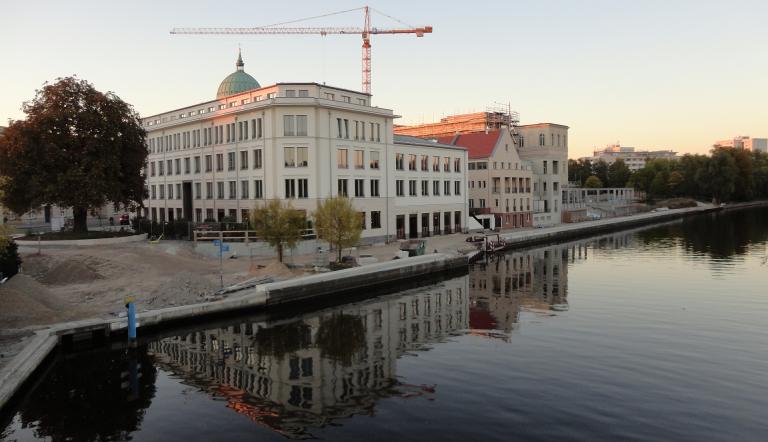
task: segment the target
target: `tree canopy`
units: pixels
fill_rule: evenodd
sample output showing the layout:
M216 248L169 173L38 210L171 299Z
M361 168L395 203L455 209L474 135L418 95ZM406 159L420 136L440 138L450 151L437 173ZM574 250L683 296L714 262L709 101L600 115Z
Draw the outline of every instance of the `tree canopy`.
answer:
M361 214L355 210L350 199L343 197L335 197L326 200L318 205L317 209L314 214L316 228L318 233L318 237L329 242L337 249L338 255L338 261L341 261L342 248L349 247L356 245L359 242L362 231Z
M588 177L586 181L585 182L584 187L589 188L601 188L603 187L603 183L601 181L598 177L593 175L593 176Z
M251 216L251 221L258 238L268 242L271 246L276 248L279 261L282 262L285 248L293 248L301 239L301 230L305 227L306 223L305 215L300 211L294 209L290 202L283 203L278 200L271 200L263 206L255 208Z
M66 77L45 85L37 91L34 99L22 105L27 119L11 122L0 141L0 175L6 178L0 185L5 192L0 202L14 212L22 213L39 206L52 204L73 208L75 231L87 232L86 218L88 210L112 202L124 205L141 204L145 196L144 178L142 172L146 164L147 152L145 138L146 134L133 107L111 92L103 93L95 89L89 82L72 77Z

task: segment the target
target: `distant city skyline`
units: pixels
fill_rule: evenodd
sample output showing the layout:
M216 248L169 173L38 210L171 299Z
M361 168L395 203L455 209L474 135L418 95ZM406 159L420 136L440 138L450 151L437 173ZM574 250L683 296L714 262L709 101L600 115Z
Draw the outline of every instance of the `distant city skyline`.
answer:
M434 33L419 39L411 35L373 37L373 105L394 109L400 125L430 122L447 115L483 110L498 101L521 113L522 124L549 122L569 125L570 158L590 155L593 149L617 142L641 148L662 148L684 153L706 153L714 141L741 135L768 137L768 87L768 59L763 48L768 40L768 4L757 1L646 1L634 4L604 0L588 2L552 1L447 3L392 1L369 4L414 26L433 25ZM146 116L212 99L221 80L234 70L238 46L242 47L245 70L264 86L280 82L307 81L360 90L360 36L175 36L168 33L175 26L260 26L359 7L362 3L296 1L288 8L282 3L245 3L223 0L214 4L192 1L110 3L90 1L67 3L48 1L5 4L0 15L0 38L5 43L0 63L0 125L25 116L20 108L45 81L74 74L91 82L101 91L112 90ZM362 26L362 13L358 11L299 23L293 26ZM381 15L373 15L373 27L404 26Z

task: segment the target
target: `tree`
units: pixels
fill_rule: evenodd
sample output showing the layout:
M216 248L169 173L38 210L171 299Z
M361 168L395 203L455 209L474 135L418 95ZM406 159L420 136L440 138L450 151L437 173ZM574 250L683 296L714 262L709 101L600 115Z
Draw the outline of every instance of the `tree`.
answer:
M702 173L701 179L709 184L712 197L715 203L719 203L730 198L734 191L738 170L734 159L724 148L714 148L707 168Z
M584 187L589 188L602 188L603 184L599 178L593 175L588 178L585 182Z
M678 171L674 171L670 173L669 178L667 183L671 196L678 196L680 187L684 183L684 178L682 174Z
M251 216L251 221L258 238L268 242L271 246L276 248L279 261L283 263L283 252L285 248L293 248L301 240L301 230L305 227L306 223L305 217L303 213L294 209L290 203L282 203L278 200L270 200L266 205L255 208Z
M578 182L578 186L583 186L586 180L592 173L592 165L589 159L584 158L577 160L568 160L568 173L570 182Z
M145 140L146 134L134 109L112 92L101 93L85 80L68 77L59 79L53 84L45 84L32 101L22 104L26 119L11 122L0 141L0 175L7 177L1 185L5 193L0 202L15 212L22 213L39 206L53 204L74 209L74 231L87 232L87 214L89 209L100 207L110 201L122 205L141 204L145 196L143 170L146 164L147 150Z
M343 197L335 197L326 200L318 206L314 214L316 228L318 233L318 237L328 242L337 248L339 263L341 260L342 249L346 247L350 247L355 245L359 242L362 231L362 226L360 213L355 210L350 199Z
M600 159L592 165L592 175L596 176L600 181L601 183L606 184L609 182L608 175L608 164L604 160Z
M617 188L621 188L625 187L632 173L626 163L621 159L616 159L608 168L607 174L608 176L608 183L609 187Z
M0 233L0 280L4 278L13 276L18 273L18 269L22 262L22 261L18 253L18 247L15 241L6 237L4 239L1 231ZM0 226L1 228L5 226Z

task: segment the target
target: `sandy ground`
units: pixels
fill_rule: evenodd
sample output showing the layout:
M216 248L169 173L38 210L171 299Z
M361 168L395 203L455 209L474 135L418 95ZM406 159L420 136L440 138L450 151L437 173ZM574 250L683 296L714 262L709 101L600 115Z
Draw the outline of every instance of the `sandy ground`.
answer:
M220 287L219 260L202 256L193 252L193 243L169 241L158 244L136 243L118 245L76 248L68 247L43 248L39 256L36 248L20 247L23 261L22 271L0 287L0 367L19 351L23 340L30 336L32 330L55 323L97 317L109 318L125 311L124 300L129 295L136 299L138 312L171 306L197 303L209 300ZM292 270L272 259L253 260L240 258L223 260L224 286L259 277L286 279L304 272Z

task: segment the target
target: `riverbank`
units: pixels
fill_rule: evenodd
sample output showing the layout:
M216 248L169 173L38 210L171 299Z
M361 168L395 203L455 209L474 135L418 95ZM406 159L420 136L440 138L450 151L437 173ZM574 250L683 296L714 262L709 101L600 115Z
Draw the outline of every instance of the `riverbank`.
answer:
M336 272L299 278L289 274L290 280L265 284L218 299L198 299L193 305L179 306L173 301L155 304L139 315L140 326L158 326L168 322L230 312L284 302L288 300L318 298L338 291L364 288L373 278L379 284L389 284L401 277L420 277L460 266L466 267L467 257L461 257L459 251L468 249L464 234L428 238L428 249L439 253L398 261L390 261L397 248L396 244L363 248L366 254L372 251L382 259L378 264ZM49 351L42 347L40 355L33 350L41 336L55 336L57 342L63 335L117 332L125 327L125 320L115 317L116 310L122 310L122 298L127 294L142 293L141 283L150 284L168 280L174 273L173 265L185 262L206 276L209 282L217 276L215 263L199 256L189 255L190 250L183 250L183 243L169 242L153 250L149 245L124 245L117 248L68 250L59 254L106 253L117 256L128 253L122 247L132 248L134 254L129 261L134 261L140 270L128 268L115 269L116 275L133 270L133 282L111 278L107 273L98 273L103 277L94 279L88 284L101 284L115 292L110 299L101 304L112 316L106 318L95 315L89 320L81 318L65 319L73 322L31 329L18 322L17 327L27 331L0 341L0 353L9 350L19 355L8 365L8 357L1 358L0 383L3 389L16 390L30 372L28 368L44 360ZM703 205L695 208L680 209L545 228L501 233L511 249L643 225L659 223L678 218L721 209L711 205ZM249 277L247 259L239 263L226 262L230 272L238 266L242 267L241 281ZM154 286L161 291L166 290L188 291L182 280L171 286ZM152 250L153 260L147 260L138 250ZM85 300L92 307L99 305L99 300ZM734 209L756 206L754 204L730 207ZM228 281L237 282L236 278L229 274ZM25 340L21 343L14 341L15 336ZM71 273L63 269L60 273L65 276ZM50 308L67 311L58 305Z

